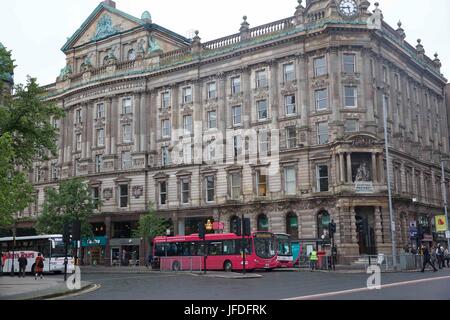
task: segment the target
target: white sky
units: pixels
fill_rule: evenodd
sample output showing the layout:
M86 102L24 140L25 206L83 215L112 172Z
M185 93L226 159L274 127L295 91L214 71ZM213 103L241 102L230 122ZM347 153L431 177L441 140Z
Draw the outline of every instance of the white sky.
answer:
M0 41L12 52L18 66L15 71L15 83L24 83L28 74L38 78L38 82L42 85L54 82L60 71L65 65L64 55L60 50L67 40L81 25L101 1L98 0L0 0ZM143 11L148 10L151 14L154 22L166 28L185 36L194 30L199 30L203 42L218 38L238 32L243 15L247 15L249 23L252 27L294 15L297 0L229 0L225 1L211 0L125 0L116 0L118 9L140 18ZM415 46L417 38L421 38L427 55L432 57L437 51L443 65L442 72L446 77L450 77L450 22L448 18L450 11L450 1L446 0L425 1L421 0L378 0L386 21L395 28L400 18L406 33L408 42Z

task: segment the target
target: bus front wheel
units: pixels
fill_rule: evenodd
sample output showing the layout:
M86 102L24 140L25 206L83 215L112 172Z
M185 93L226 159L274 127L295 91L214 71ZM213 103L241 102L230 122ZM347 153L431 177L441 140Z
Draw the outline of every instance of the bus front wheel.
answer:
M172 270L175 271L180 271L180 263L177 261L175 261L172 266Z
M224 270L227 272L231 272L232 270L232 262L230 261L226 261L224 264Z

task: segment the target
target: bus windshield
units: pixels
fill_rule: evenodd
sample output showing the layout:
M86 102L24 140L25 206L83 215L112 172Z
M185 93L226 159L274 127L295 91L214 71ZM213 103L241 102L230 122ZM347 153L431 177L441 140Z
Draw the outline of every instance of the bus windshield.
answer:
M276 235L277 241L277 245L278 255L281 256L292 256L291 243L289 236L285 235Z
M53 240L54 244L54 248L51 249L51 257L54 258L61 258L65 257L65 245L63 241L58 239L55 239ZM72 257L70 248L69 247L68 253L68 257Z
M275 242L274 235L271 233L256 233L254 237L255 248L255 252L257 256L264 259L268 259L274 257L276 253L275 252Z

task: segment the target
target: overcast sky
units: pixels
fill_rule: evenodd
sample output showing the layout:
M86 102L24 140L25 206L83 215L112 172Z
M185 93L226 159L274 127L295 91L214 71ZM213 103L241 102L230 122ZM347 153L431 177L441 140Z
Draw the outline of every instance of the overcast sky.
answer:
M97 0L1 0L0 19L0 41L12 52L18 66L15 72L16 83L24 83L27 75L38 77L38 82L42 85L54 82L60 71L65 65L65 56L60 50L66 41L81 25L101 1ZM195 30L199 30L203 42L218 38L238 32L243 15L247 15L252 27L294 15L297 0L229 0L225 1L209 0L116 0L117 8L139 18L144 10L148 10L151 14L154 22L186 37ZM443 67L442 71L446 78L450 77L450 1L446 0L425 1L421 0L379 0L385 20L394 27L401 18L408 40L414 47L418 38L422 39L427 55L432 56L438 51Z

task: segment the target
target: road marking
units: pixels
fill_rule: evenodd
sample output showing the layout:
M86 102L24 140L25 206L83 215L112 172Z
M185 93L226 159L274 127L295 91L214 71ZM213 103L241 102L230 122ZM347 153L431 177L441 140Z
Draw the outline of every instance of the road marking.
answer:
M76 293L53 298L47 299L45 300L60 300L74 297L86 294L97 290L101 288L101 285L99 284L95 284L95 285L88 289L80 291Z
M112 281L121 280L140 279L145 279L156 278L156 276L152 276L152 277L145 275L141 275L143 276L125 277L119 277L121 276L114 278L101 278L99 279L95 278L92 280L99 281ZM176 277L176 275L166 275L162 276L158 276L158 278L163 278Z
M311 300L340 295L343 295L355 293L367 291L379 291L377 290L373 290L366 288L360 288L341 291L332 292L320 294L304 296L297 297L286 299L282 300ZM443 280L450 280L450 276L444 276L446 277L441 277L422 279L395 283L383 285L380 287L383 289L407 285L423 283L432 281Z

